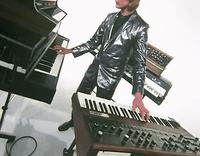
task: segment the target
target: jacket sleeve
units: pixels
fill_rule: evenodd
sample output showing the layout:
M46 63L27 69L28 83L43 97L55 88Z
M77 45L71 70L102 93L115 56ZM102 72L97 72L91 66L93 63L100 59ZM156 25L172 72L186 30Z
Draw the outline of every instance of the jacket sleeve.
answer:
M136 49L134 53L133 52L134 58L132 71L133 73L133 87L132 94L135 94L137 92L144 94L144 85L146 74L146 57L148 53L147 36L148 38L147 33L149 26L150 25L146 25L146 26L141 28L141 32L140 30L137 35L136 45Z
M73 48L72 47L73 52L74 53L72 53L74 57L76 57L80 56L97 48L102 42L102 38L104 33L106 20L107 20L107 16L106 18L101 24L98 28L97 30L91 39L85 43L82 44Z

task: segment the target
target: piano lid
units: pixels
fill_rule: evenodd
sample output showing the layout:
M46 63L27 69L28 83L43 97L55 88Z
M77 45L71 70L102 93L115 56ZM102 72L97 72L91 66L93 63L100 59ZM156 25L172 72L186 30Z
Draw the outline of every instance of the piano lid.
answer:
M65 12L57 6L57 0L35 0L35 7L38 12L45 17L53 22L57 22L56 23L60 21L65 17L67 13Z
M66 15L66 13L57 6L57 1L52 1L50 6L47 7L44 0L43 1L39 0L1 0L0 3L0 17L5 19L18 25L23 28L31 31L42 36L47 36L54 28ZM40 3L41 5L38 4Z

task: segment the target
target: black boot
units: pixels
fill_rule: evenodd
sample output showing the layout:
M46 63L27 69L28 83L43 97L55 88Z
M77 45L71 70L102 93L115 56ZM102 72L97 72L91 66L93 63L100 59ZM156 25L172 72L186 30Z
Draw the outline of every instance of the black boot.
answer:
M61 131L65 131L69 129L69 128L74 126L72 118L70 121L64 123L58 127L58 130Z

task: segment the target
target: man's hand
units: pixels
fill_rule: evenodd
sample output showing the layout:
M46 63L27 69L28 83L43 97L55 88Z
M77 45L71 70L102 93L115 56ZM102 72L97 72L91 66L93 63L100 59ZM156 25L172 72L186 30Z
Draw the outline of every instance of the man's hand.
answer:
M67 54L72 53L72 49L67 49L58 45L55 46L51 49L53 50L57 50L58 51L57 54L63 55Z
M150 120L149 119L149 112L145 107L142 101L143 95L140 93L135 93L135 98L133 102L133 109L132 107L133 113L135 111L137 107L139 108L142 118L143 121L145 121L144 116L146 113L146 121Z

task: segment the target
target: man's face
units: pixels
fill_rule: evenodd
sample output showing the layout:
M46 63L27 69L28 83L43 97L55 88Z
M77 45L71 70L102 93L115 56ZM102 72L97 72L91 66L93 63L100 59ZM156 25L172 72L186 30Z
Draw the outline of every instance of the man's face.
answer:
M129 4L129 0L115 0L116 4L116 8L121 9L128 7Z

